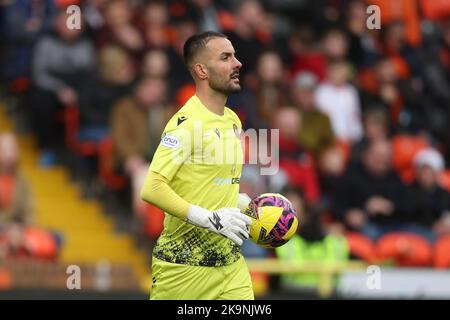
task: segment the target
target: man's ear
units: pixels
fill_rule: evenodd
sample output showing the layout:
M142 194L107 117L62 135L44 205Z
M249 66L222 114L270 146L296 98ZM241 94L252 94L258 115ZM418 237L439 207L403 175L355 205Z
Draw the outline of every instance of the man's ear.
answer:
M202 64L198 63L196 63L193 67L194 72L197 76L199 78L202 80L206 79L208 76L208 72L206 66Z

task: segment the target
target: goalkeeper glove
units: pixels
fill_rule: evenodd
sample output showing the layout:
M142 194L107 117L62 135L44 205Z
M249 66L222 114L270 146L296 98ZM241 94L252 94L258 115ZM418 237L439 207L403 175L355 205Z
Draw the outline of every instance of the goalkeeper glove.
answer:
M240 212L240 210L236 208L223 208L212 211L206 209L195 205L190 204L187 217L187 222L199 227L201 227L226 237L235 243L240 246L243 244L243 240L247 240L249 237L249 227L253 221L250 218Z
M239 193L238 198L238 205L237 205L241 212L244 213L248 206L251 201L251 198L245 193Z

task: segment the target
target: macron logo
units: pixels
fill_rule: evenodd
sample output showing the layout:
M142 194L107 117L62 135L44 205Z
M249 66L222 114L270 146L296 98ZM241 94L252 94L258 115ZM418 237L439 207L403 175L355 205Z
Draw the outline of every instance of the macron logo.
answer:
M178 117L177 121L177 125L179 125L185 121L186 120L188 119L184 116L180 116L182 117Z

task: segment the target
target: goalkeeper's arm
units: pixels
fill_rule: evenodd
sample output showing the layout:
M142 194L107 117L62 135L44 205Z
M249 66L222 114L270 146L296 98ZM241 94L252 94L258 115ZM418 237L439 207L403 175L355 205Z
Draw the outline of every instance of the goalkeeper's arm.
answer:
M248 239L249 235L248 227L252 222L250 218L240 212L239 208L224 208L214 211L210 211L204 208L189 203L178 195L169 185L167 179L163 176L153 171L149 170L141 192L141 198L145 201L180 219L192 224L222 235L228 238L237 244L242 246L243 240Z

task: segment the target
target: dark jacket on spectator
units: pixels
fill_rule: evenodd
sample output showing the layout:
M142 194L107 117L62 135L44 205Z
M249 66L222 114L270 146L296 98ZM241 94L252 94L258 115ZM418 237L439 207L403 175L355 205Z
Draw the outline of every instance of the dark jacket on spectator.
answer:
M391 171L383 177L379 178L374 177L364 168L362 164L358 164L349 168L347 172L342 178L333 198L332 211L338 218L342 219L348 210L354 208L360 209L364 211L367 200L373 196L380 196L391 201L395 207L394 213L389 216L379 215L366 217L372 222L383 224L392 224L401 222L407 208L407 191L406 187L401 181L398 175L393 171Z
M445 190L438 186L429 191L422 189L416 181L410 187L408 191L409 196L408 197L409 210L408 215L405 219L409 223L415 223L423 226L430 227L439 219L443 212L450 211L450 194Z
M131 89L131 85L116 85L110 84L104 81L97 76L92 76L87 79L83 86L80 102L81 124L83 126L97 125L104 126L108 126L111 111L115 103L121 98L127 95Z

